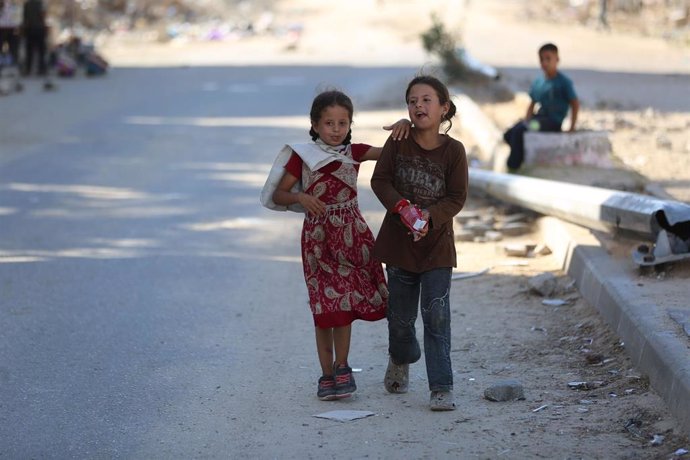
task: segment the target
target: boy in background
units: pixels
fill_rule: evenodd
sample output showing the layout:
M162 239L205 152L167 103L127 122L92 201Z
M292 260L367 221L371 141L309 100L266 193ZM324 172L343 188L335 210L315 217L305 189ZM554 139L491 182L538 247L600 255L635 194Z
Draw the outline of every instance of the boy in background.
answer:
M570 132L575 131L579 107L579 102L571 79L557 69L559 59L558 48L553 43L548 43L540 47L538 54L543 75L533 80L529 93L531 102L527 110L525 118L517 123L504 133L503 139L510 147L510 154L506 164L510 172L517 170L522 164L524 159L524 133L528 130L534 131L557 132L561 131L562 124L570 108L571 113ZM539 105L538 112L534 112L538 103Z

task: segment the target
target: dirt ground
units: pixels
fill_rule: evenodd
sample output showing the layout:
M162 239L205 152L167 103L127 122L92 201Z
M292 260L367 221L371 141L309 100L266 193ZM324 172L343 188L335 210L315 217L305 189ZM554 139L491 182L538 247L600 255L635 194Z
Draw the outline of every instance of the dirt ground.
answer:
M506 242L538 242L539 234L531 233L505 241L490 243L459 243L459 272L469 273L491 268L485 275L453 282L453 357L459 411L439 416L432 423L422 404L427 396L423 363L411 367L412 391L394 402L380 387L386 360L368 358L372 347L385 354L385 337L358 339L361 328L355 328L352 364L367 363L359 377L361 395L342 406L324 405L322 409L380 407L376 418L353 422L346 428L354 454L361 451L355 446L373 433L409 453L410 458L593 458L609 459L672 458L679 448L690 449L690 444L645 376L633 367L623 344L594 311L571 287L552 255L527 259L508 257L502 251ZM471 14L487 14L501 7L500 26L504 31L525 29L522 8L529 2L450 2L411 0L403 2L366 1L359 5L318 2L314 0L276 1L275 15L286 22L299 20L304 29L298 40L289 43L284 37L261 37L225 44L142 45L133 50L111 42L103 51L116 65L191 64L211 61L218 63L329 63L371 65L411 64L432 69L434 60L422 51L418 35L430 25L430 11L453 7L458 10L446 11L446 20L482 22ZM690 111L672 112L643 107L628 109L622 102L605 98L582 105L579 127L609 130L614 152L622 167L642 176L645 182L655 183L676 199L690 201ZM570 66L587 60L597 69L617 71L622 62L634 70L682 72L688 50L652 39L581 30L580 26L540 22L534 17L532 28L542 34L535 37L524 31L523 58L516 57L515 49L477 49L477 56L490 64L532 68L538 73L533 50L550 34L564 43L562 50ZM400 95L383 96L386 110L356 118L358 138L380 145L386 137L377 127L404 114L403 108L391 110ZM507 403L492 403L483 399L483 390L495 380L518 378L525 387L526 400ZM560 297L568 301L565 306L548 306L527 287L528 278L548 271L559 277ZM520 95L509 103L482 103L482 108L502 128L524 113L525 97ZM475 197L470 200L466 210L499 217L512 211ZM419 427L400 426L396 436L387 420L403 413L411 418L419 417ZM470 48L487 34L497 35L493 32L466 29L463 39ZM607 61L600 48L610 40L619 51L614 61ZM357 24L357 30L346 31L347 41L331 31L336 24ZM657 63L661 49L678 66L662 68ZM371 445L372 458L387 458L386 445ZM333 446L337 442L310 438L306 443L315 448ZM365 217L375 228L381 215L370 211ZM371 168L362 168L360 183L366 186ZM570 389L570 382L590 382L586 389ZM331 426L312 421L321 434ZM433 433L423 430L424 423L436 424ZM644 59L646 50L657 58Z

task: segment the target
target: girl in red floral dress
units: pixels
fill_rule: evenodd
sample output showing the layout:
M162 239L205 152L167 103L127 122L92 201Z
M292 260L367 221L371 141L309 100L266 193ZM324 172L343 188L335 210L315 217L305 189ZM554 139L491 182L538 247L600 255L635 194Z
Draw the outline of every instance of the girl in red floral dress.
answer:
M332 400L348 397L357 389L348 360L352 322L357 319L375 321L385 318L388 294L388 290L381 263L372 257L374 238L358 207L356 186L359 162L378 159L382 149L364 144L351 144L351 127L353 115L353 104L349 97L340 91L325 91L314 99L310 114L312 143L287 145L284 150L289 157L280 180L271 198L275 205L291 207L301 206L306 213L301 236L303 268L315 325L317 350L322 372L318 382L317 396L322 400ZM409 122L402 120L391 127L394 138L404 136L409 129Z

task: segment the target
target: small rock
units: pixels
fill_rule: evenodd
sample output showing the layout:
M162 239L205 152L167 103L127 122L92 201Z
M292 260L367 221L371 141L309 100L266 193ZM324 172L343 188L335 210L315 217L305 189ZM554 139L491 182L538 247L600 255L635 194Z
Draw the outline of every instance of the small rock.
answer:
M485 237L487 241L494 242L501 241L503 237L503 233L498 231L490 230L492 231L487 231L484 236Z
M514 222L512 223L508 223L499 227L499 228L505 235L510 236L520 236L528 233L532 230L529 225L521 222Z
M558 285L557 278L552 274L547 272L533 277L529 279L528 283L531 290L537 293L542 296L546 297L550 297L557 291Z
M600 354L596 353L590 353L592 354L587 354L585 357L587 364L592 365L598 365L603 363L604 361L604 356Z
M479 211L468 211L462 210L459 214L455 216L455 219L458 223L463 224L472 220L477 220L481 217L482 213Z
M516 257L528 257L537 245L535 244L509 244L504 246L504 251L506 255Z
M460 230L455 232L455 239L456 241L467 242L473 241L475 236L474 232L473 232L469 230L462 229Z
M516 214L512 214L504 216L501 220L504 226L505 225L509 223L512 223L519 222L527 220L528 217L526 213L514 213Z
M524 389L521 383L516 380L510 379L497 382L485 390L484 395L487 400L497 402L520 400L525 400Z
M672 141L664 134L659 134L656 139L656 143L657 147L663 149L668 150L672 150L673 146Z
M473 221L465 224L463 228L468 231L472 231L475 236L482 236L488 231L492 230L492 227L482 222Z

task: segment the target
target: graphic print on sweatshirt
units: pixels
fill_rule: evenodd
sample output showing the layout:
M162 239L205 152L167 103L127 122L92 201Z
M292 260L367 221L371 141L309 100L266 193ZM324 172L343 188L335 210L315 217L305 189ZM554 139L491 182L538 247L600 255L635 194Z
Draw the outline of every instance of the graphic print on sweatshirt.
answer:
M427 207L434 203L446 193L445 188L445 180L442 165L434 162L426 158L415 155L410 156L404 155L399 155L396 160L396 171L395 188L406 198L423 208Z

